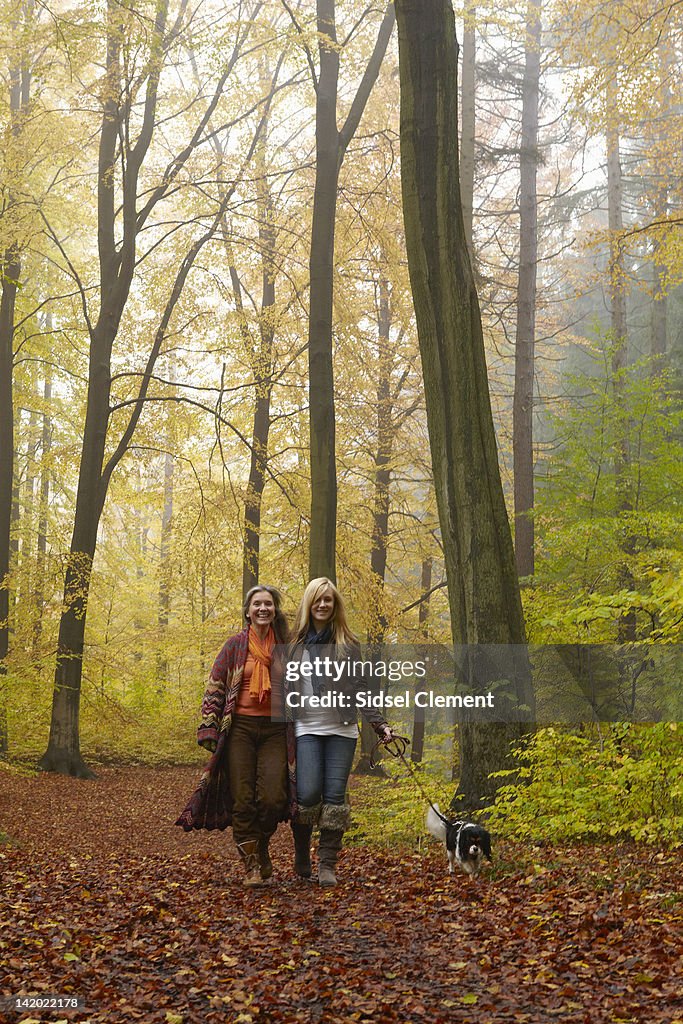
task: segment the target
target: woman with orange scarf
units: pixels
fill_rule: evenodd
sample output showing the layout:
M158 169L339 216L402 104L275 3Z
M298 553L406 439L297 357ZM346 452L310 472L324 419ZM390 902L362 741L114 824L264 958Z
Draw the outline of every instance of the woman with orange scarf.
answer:
M267 848L279 821L289 818L295 809L295 791L289 783L288 761L293 774L295 743L291 726L284 723L282 673L278 660L273 657L275 645L287 643L288 631L279 593L274 587L259 585L249 590L244 603L245 629L228 639L215 660L202 706L202 721L198 731L198 743L214 753L196 791L176 823L187 830L223 828L232 823L234 840L245 867L244 884L249 887L262 886L274 873Z

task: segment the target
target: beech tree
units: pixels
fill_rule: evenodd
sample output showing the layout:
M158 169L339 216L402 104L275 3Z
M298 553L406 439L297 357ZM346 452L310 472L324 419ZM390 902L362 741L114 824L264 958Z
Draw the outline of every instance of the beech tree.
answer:
M316 170L310 252L310 302L308 348L309 357L311 510L309 549L309 573L311 577L326 576L336 580L337 482L335 452L335 414L332 339L334 277L334 241L339 174L348 147L358 127L373 85L377 77L393 29L394 19L393 4L389 4L379 29L375 46L341 129L337 125L338 86L341 47L337 38L335 0L317 0L317 21L319 60L319 72L313 71L316 94Z
M524 74L522 93L522 115L520 157L520 248L517 296L517 317L515 347L515 383L513 413L513 445L515 536L515 553L518 572L521 577L533 576L534 570L534 456L533 439L535 326L536 322L536 290L538 251L537 173L541 22L540 15L540 0L530 0L527 13Z
M516 703L531 708L532 694L523 616L509 523L502 489L488 387L480 313L464 229L459 190L457 126L457 45L451 0L396 0L401 88L401 148L404 215L409 268L423 366L432 463L444 547L453 641L466 646L463 669L466 681L481 685L498 678L485 645L508 645L508 707L512 717ZM459 731L460 780L458 793L470 808L490 800L499 782L488 775L506 765L511 740L520 735L521 725L513 721L486 725L463 719ZM499 689L496 702L505 715L506 704Z
M110 2L106 13L106 71L102 86L102 118L99 138L98 207L99 308L93 315L85 288L58 235L49 232L73 273L80 290L90 341L87 399L71 546L65 575L63 609L60 621L49 744L40 764L41 768L78 776L91 775L80 754L79 712L87 602L100 519L112 474L128 449L145 406L153 373L186 281L200 250L214 237L241 175L220 196L180 261L155 330L137 393L132 399L112 404L112 355L135 273L146 255L137 251L141 234L159 204L179 182L191 157L210 133L209 126L230 75L238 61L250 32L251 22L237 23L234 49L219 76L189 141L178 150L152 188L141 176L159 121L158 111L162 73L189 13L182 2L173 18L169 0L159 0L140 40L133 41L139 16ZM263 124L262 114L243 162L243 169L251 161ZM128 58L134 45L147 49L141 72ZM112 413L127 412L122 428L111 430ZM143 106L139 120L137 103Z
M27 199L20 186L24 129L29 110L31 87L31 65L28 42L31 38L34 16L34 4L30 2L18 7L11 20L10 29L14 50L9 59L8 131L4 145L5 179L2 183L1 215L5 222L0 238L0 423L0 574L0 754L7 750L7 733L3 683L9 646L9 621L10 601L9 580L11 541L10 537L13 499L14 445L14 398L13 393L15 308L22 270L22 256L24 245L21 210Z

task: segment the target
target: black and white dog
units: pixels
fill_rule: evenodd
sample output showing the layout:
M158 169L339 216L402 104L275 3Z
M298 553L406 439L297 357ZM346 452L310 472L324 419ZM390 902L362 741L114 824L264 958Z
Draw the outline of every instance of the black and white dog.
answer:
M438 804L429 807L426 820L426 827L430 834L444 843L448 855L449 871L452 875L455 862L471 877L476 877L482 868L484 857L491 861L491 844L489 832L480 825L460 820L452 821L440 813Z

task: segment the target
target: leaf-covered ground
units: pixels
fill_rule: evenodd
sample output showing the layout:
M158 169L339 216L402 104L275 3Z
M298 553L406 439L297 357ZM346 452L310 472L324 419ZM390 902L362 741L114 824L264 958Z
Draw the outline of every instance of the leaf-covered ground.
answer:
M356 847L343 851L338 888L324 891L292 877L289 829L281 827L274 843L275 881L269 889L244 892L230 834L185 834L171 823L197 780L197 769L109 769L94 782L0 770L0 827L11 839L0 850L3 890L0 918L1 995L79 995L86 1003L82 1011L14 1012L6 999L0 1019L185 1024L288 1022L471 1022L498 1024L683 1022L681 854L635 847L495 848L498 867L475 885L461 875L448 879L444 854L435 844L420 853Z

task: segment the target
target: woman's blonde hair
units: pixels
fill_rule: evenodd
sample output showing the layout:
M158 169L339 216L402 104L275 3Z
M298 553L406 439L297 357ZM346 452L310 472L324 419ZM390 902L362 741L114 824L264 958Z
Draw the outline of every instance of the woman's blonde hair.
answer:
M334 598L334 611L330 623L332 627L331 643L338 644L347 644L358 643L357 638L349 628L344 601L334 583L326 577L319 577L310 581L306 587L296 614L293 630L293 643L303 642L312 623L311 616L311 610L314 603L326 590L330 590Z

